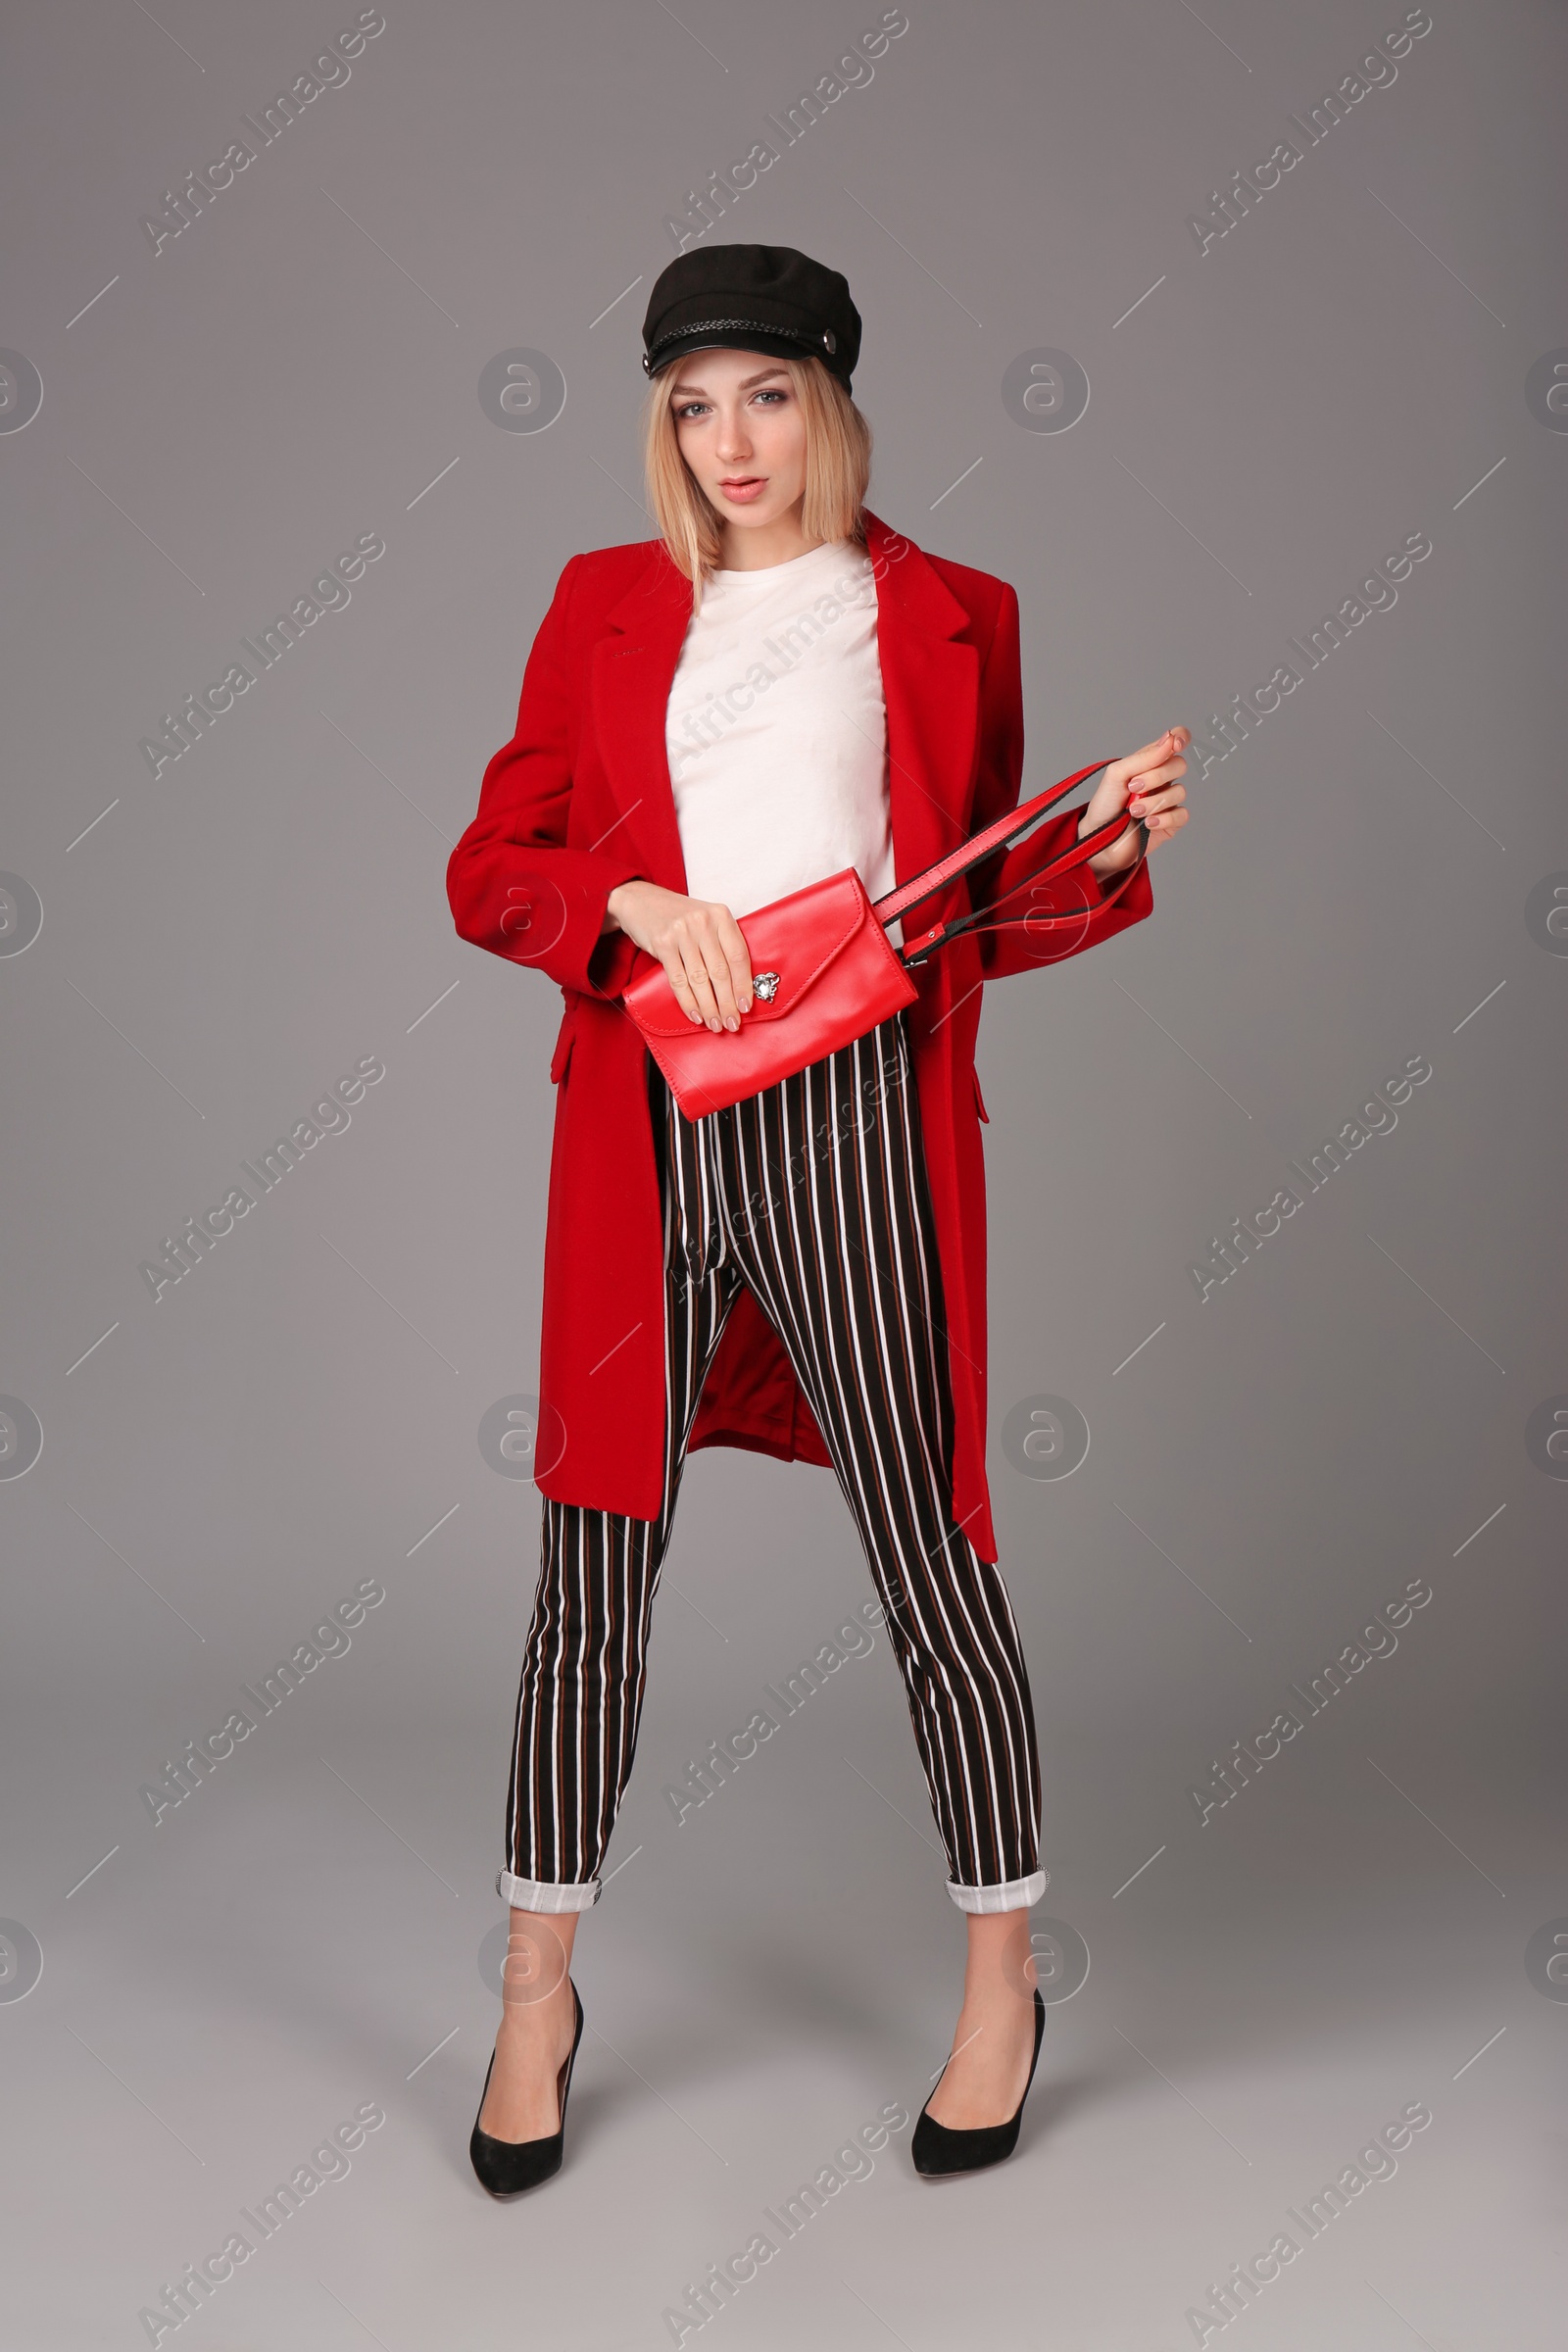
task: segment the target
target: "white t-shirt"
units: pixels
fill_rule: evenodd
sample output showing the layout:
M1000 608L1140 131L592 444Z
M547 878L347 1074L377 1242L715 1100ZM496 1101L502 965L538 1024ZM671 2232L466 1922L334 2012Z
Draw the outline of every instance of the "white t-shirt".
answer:
M872 900L895 887L887 773L886 720L877 639L877 597L872 565L864 551L846 541L829 543L777 566L710 573L683 643L666 710L666 747L689 893L743 914L849 866L858 869Z

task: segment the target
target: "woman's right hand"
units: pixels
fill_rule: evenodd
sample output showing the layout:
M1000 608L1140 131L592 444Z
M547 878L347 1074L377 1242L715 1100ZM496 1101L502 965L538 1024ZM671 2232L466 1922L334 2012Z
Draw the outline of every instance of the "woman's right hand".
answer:
M739 1015L752 1008L751 967L744 936L728 906L685 897L640 878L618 885L608 895L607 927L622 930L642 950L660 958L678 1003L693 1022L704 1022L711 1031L739 1029Z

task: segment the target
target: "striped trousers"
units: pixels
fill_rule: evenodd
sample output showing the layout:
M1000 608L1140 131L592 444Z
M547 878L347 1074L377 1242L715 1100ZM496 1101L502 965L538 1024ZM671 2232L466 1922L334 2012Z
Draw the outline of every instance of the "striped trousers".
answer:
M650 1060L650 1096L661 1161L665 1268L666 1454L662 1511L651 1521L544 1499L540 1578L521 1677L507 1816L508 1863L497 1889L512 1906L548 1913L588 1909L600 1896L599 1873L634 1758L644 1690L649 1627L701 1390L736 1298L748 1286L780 1338L821 1432L865 1549L903 1681L955 1902L967 1913L1012 1910L1038 1901L1048 1877L1038 1866L1040 1780L1033 1708L1015 1621L1004 1580L952 1520L953 1420L940 1276L907 1037L902 1013L856 1042L737 1105L687 1122Z

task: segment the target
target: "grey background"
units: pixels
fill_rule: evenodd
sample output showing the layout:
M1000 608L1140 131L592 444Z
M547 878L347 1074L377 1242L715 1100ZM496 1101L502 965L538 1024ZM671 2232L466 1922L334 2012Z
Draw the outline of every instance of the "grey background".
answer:
M536 1571L537 1494L481 1458L483 1413L534 1385L556 992L455 939L442 883L559 569L574 550L645 535L633 437L641 312L687 190L745 151L881 12L706 0L551 10L387 2L385 33L156 258L139 218L302 72L352 7L14 11L3 145L11 254L0 338L41 372L42 411L1 446L10 746L1 863L39 894L42 933L9 962L3 1388L40 1418L42 1457L4 1488L5 1913L38 1939L42 1978L1 2012L8 2347L144 2343L137 2315L365 2100L386 2125L179 2332L216 2349L660 2344L669 2307L888 2101L917 2111L948 2044L963 1947L884 1641L679 1829L662 1790L869 1593L833 1481L747 1456L694 1456L656 1631L639 1767L576 1964L588 2019L562 2178L515 2209L491 2207L466 2168L495 2007L482 1982L517 1662ZM1186 2313L1412 2100L1433 2124L1234 2325L1256 2347L1545 2346L1562 2294L1562 2005L1526 1976L1526 1943L1568 1910L1559 1829L1561 1484L1526 1455L1530 1412L1568 1388L1560 1303L1562 961L1526 931L1526 897L1568 860L1561 810L1562 474L1568 444L1526 406L1528 369L1566 344L1560 7L1436 0L1433 31L1245 220L1201 255L1186 220L1341 77L1403 10L1132 0L1093 10L910 6L908 29L713 232L797 244L847 271L867 325L857 394L876 429L875 510L923 545L1014 581L1023 607L1031 789L1250 689L1409 532L1433 555L1191 798L1195 821L1154 862L1154 919L1092 956L991 991L980 1054L991 1114L993 1489L1041 1719L1051 1916L1088 1943L1089 1981L1051 2020L1018 2157L994 2177L934 2188L911 2176L906 2131L701 2331L735 2345L1171 2347L1197 2339ZM155 1306L136 1267L362 1055L387 1075L272 1196ZM152 780L137 742L364 532L385 557L191 752ZM1187 1263L1412 1054L1432 1080L1232 1281L1200 1302ZM306 1686L156 1829L138 1790L366 1577L388 1597ZM1398 1642L1202 1828L1188 1788L1412 1578L1434 1592ZM1000 398L1007 365L1039 347L1070 353L1092 393L1070 433L1020 431ZM479 407L480 370L519 345L556 361L568 398L546 433L502 432ZM1075 1403L1093 1442L1069 1480L1019 1477L1000 1446L1006 1413L1045 1394Z

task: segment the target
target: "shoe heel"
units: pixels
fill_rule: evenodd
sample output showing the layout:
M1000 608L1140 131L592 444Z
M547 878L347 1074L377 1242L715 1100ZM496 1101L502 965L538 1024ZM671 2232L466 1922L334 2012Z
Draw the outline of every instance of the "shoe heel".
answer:
M574 1984L575 2028L571 2048L558 2078L559 2123L557 2132L521 2142L499 2139L482 2132L476 2116L469 2145L470 2162L477 2180L494 2198L511 2198L534 2187L560 2170L563 2161L565 2113L578 2046L585 2022L582 2005ZM494 2064L493 2050L478 2110L482 2113Z

